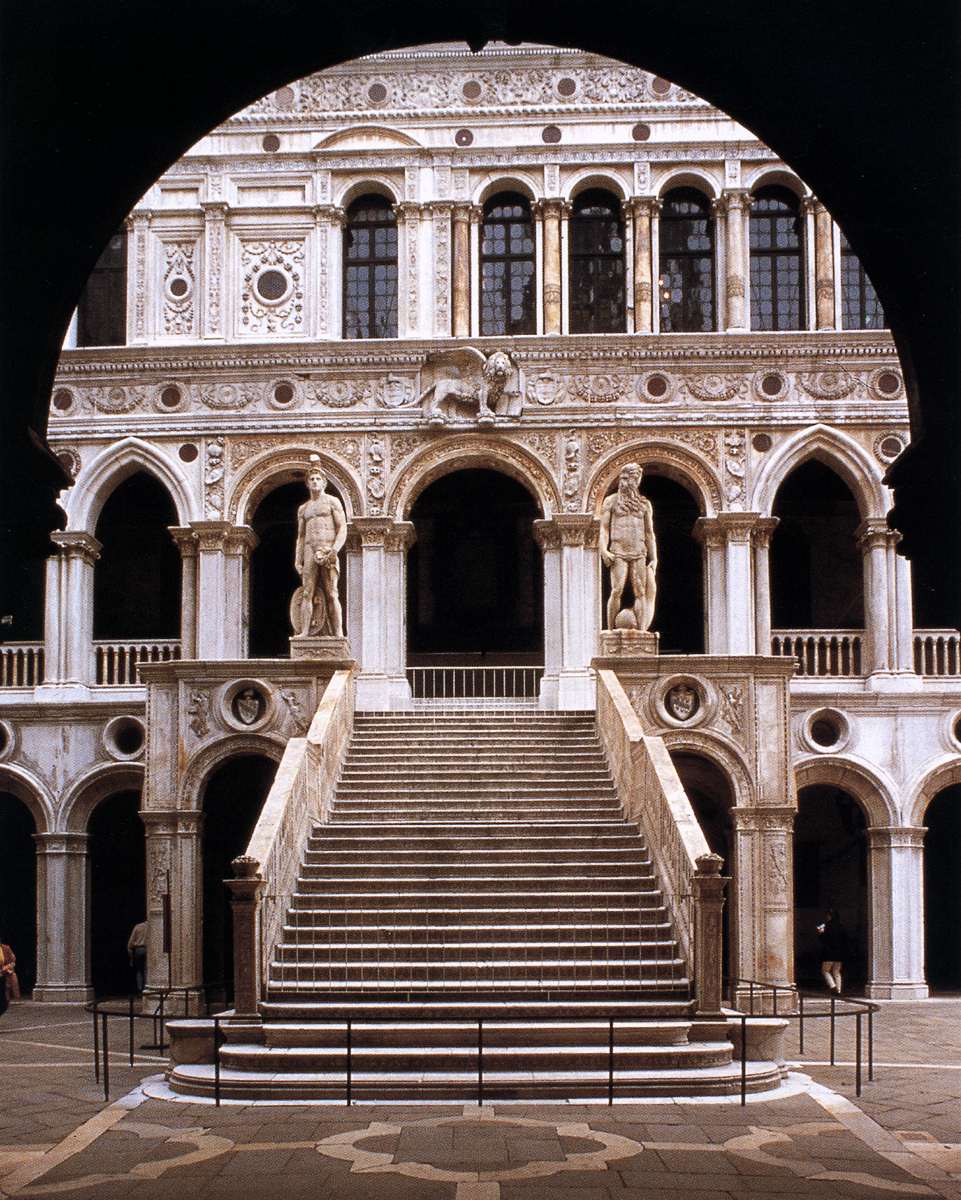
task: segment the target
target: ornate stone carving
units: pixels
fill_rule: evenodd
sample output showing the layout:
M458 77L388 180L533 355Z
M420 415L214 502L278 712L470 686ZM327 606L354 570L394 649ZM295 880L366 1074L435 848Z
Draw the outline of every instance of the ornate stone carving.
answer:
M430 379L418 398L425 416L432 425L443 425L461 416L465 410L476 410L477 424L492 424L495 415L518 416L522 407L520 374L512 356L505 350L494 350L488 356L472 347L464 347L456 350L442 350L428 355L424 373Z
M206 286L206 330L209 335L220 336L223 330L222 302L226 207L223 203L205 204ZM207 179L211 196L219 196L221 192L221 175L212 175Z
M686 722L694 716L700 706L698 694L689 684L682 682L670 688L664 699L665 708L679 721Z
M162 294L163 298L162 329L166 335L179 336L190 336L196 333L196 313L194 300L196 279L195 261L196 255L196 242L163 242L164 257Z
M567 389L572 398L591 404L606 404L626 401L630 395L631 378L627 375L615 373L605 374L575 375L567 380Z
M76 478L81 468L81 459L79 454L76 449L70 446L59 445L56 449L56 457L72 480Z
M205 440L204 483L204 504L205 516L210 519L220 519L224 510L224 483L225 465L224 460L225 438L221 436Z
M611 589L607 607L607 630L633 630L642 633L648 632L653 617L656 595L657 550L653 526L653 511L650 501L639 493L642 469L636 463L628 463L620 471L617 491L605 499L602 509L599 538L600 558L610 572ZM621 600L628 580L633 596L632 608L620 609Z
M549 464L553 467L556 453L556 437L554 433L542 431L530 431L516 434L516 440L529 447Z
M210 705L209 692L202 689L195 689L190 692L189 702L186 712L189 718L188 725L196 738L201 739L207 736L209 732L209 719Z
M744 690L742 686L737 684L721 684L718 689L720 700L720 714L730 728L732 733L739 737L743 737L744 729Z
M715 476L696 455L684 448L665 445L660 434L656 443L642 440L640 431L624 431L623 440L633 443L630 448L616 454L592 480L586 503L586 511L595 511L601 496L611 478L618 473L623 466L635 461L643 465L650 462L675 467L680 475L696 484L705 496L709 498L715 510L723 508L721 491Z
M424 438L419 434L393 434L390 439L390 449L392 461L396 464L408 456L423 444Z
M451 331L450 303L451 277L451 220L450 205L433 207L432 212L434 266L434 335L442 337L449 336Z
M343 639L343 618L338 592L339 568L338 555L346 540L347 522L343 507L336 497L326 492L327 478L318 455L312 455L305 474L310 497L298 510L295 565L302 581L291 600L291 621L297 637L308 638L327 636Z
M743 277L737 273L728 273L726 283L727 294L729 298L736 298L743 299L745 295L745 285Z
M587 436L588 452L589 459L595 459L600 457L609 450L620 444L637 439L637 430L602 430L589 432Z
M205 382L190 385L190 395L193 402L215 410L228 410L239 411L262 399L263 393L263 385L250 382L236 384Z
M552 372L540 372L528 380L526 388L526 396L528 400L543 406L552 405L562 390L562 385L558 376Z
M724 482L725 496L728 503L743 501L745 494L745 451L746 437L743 430L734 429L724 432L724 464L725 478Z
M242 286L240 308L240 324L243 331L250 334L300 333L304 325L304 301L303 278L305 255L304 239L243 241L241 245ZM276 300L266 299L257 289L257 280L268 271L281 275L286 281L286 287Z
M414 381L411 377L388 373L381 388L375 391L375 398L378 404L389 409L396 409L407 405L415 401L416 389Z
M316 383L309 387L308 394L313 402L322 406L336 409L352 407L356 405L371 405L375 402L377 380L364 378L362 379L334 379Z
M133 217L134 242L134 335L138 341L146 338L146 269L147 247L147 230L150 218L148 214L138 214Z
M286 711L285 724L290 731L290 735L297 737L302 736L306 733L309 723L303 711L302 703L296 692L289 688L279 688L279 697Z
M171 866L170 845L167 839L154 836L148 839L150 863L149 882L149 893L153 901L159 901L166 893L169 883Z
M380 437L374 436L368 440L366 461L367 465L366 482L367 504L367 513L371 516L381 516L383 511L383 502L386 490L385 483L386 468L384 444Z
M797 377L800 388L808 395L817 400L836 401L848 397L860 387L860 380L848 371L819 371L807 373L799 373ZM832 297L833 295L833 283L828 281Z
M712 431L684 430L672 430L669 435L672 439L683 443L698 451L714 463L719 465L720 457L717 435Z
M121 414L129 412L144 405L147 397L146 388L138 386L119 386L85 388L81 395L84 408L110 414Z
M746 396L749 389L748 381L742 374L721 374L692 375L685 378L682 387L693 399L706 403L725 402Z
M564 472L562 490L565 512L578 512L580 507L579 499L581 486L581 445L580 438L576 430L570 429L564 442Z

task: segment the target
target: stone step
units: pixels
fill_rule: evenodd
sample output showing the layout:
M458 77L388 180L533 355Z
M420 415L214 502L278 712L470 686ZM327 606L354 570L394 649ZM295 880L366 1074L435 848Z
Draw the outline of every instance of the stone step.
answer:
M441 939L433 928L430 939L416 942L405 938L385 937L383 931L371 939L357 939L355 930L349 941L343 937L319 938L315 933L298 941L287 936L275 946L273 963L285 965L313 963L326 970L328 964L340 961L399 962L423 961L445 963L488 961L507 964L518 959L527 964L588 961L596 965L596 975L602 981L609 976L612 963L622 964L629 961L667 961L677 957L674 938L641 940L636 936L615 936L604 927L597 927L592 935L566 940L560 936L554 939L498 939L487 936L472 941L461 938Z
M516 800L540 800L545 801L568 799L580 802L616 802L616 792L612 784L581 785L575 782L545 780L539 783L511 782L458 785L453 782L448 783L425 781L421 783L387 782L344 783L337 786L337 802L364 799L385 801L406 800L422 803L436 801L455 801L473 806L485 805L489 802Z
M461 937L473 943L483 934L492 940L506 939L517 941L590 936L600 927L619 940L626 935L662 942L673 929L662 910L641 909L636 903L631 911L620 907L566 909L561 911L512 909L460 910L440 909L416 910L430 913L419 921L412 918L412 909L382 907L375 910L290 909L284 927L284 940L309 936L313 930L318 936L347 932L368 940L377 935L421 942L430 937L442 937L449 942Z
M611 910L621 909L636 912L638 908L660 914L664 912L659 889L652 887L640 893L636 887L613 887L598 890L589 885L578 889L568 889L551 892L549 904L542 888L526 891L513 886L505 890L479 888L459 889L436 887L405 891L402 899L406 909L447 909L455 903L460 910L488 911L492 908L509 909L520 912L535 910L555 915L565 913L573 908ZM315 881L310 881L310 886L294 892L292 899L293 909L316 909L319 894L325 907L351 907L377 911L393 908L399 901L399 897L389 889L382 893L369 888L350 888L338 892Z
M403 777L412 787L425 782L440 786L481 785L504 780L507 769L505 764L491 762L470 767L445 764L416 766L403 766ZM576 784L589 789L595 784L603 788L611 784L609 771L596 766L567 767L562 771L554 769L550 763L538 767L526 768L511 766L509 776L511 784L526 784L549 785L553 781L563 780L566 787ZM401 764L385 765L375 768L363 768L349 764L340 777L339 786L370 783L392 785L401 771Z
M424 823L473 821L482 824L488 823L492 817L506 819L515 815L520 824L536 819L554 823L576 819L579 813L590 819L623 820L622 807L614 800L599 801L534 799L485 803L480 802L447 800L430 802L421 800L398 800L389 805L361 799L334 799L330 823L355 823L363 819L376 822L379 826L387 822L396 822L399 816Z
M304 875L303 869L297 880L297 891L304 893L325 893L336 887L346 888L352 883L354 893L393 893L397 891L455 895L513 892L517 890L530 890L534 884L540 890L543 901L568 894L572 888L587 893L613 892L631 895L644 891L651 897L659 894L651 877L638 874L608 874L598 877L572 873L518 874L512 871L503 875L462 873L452 876L449 872L433 875L421 872L390 875L381 874L355 878L350 876L335 878L327 872L315 875ZM379 870L376 863L371 870Z
M560 832L533 835L502 832L475 832L460 827L454 832L439 834L384 835L383 831L359 832L353 828L347 834L339 823L324 826L322 834L310 836L305 853L309 856L321 853L366 854L408 852L412 853L468 850L483 853L531 853L594 851L606 853L625 850L647 852L644 843L636 833L607 831L602 833Z
M687 997L679 998L675 992L642 998L599 987L586 997L582 992L567 994L554 988L547 995L543 990L506 997L488 990L447 996L435 989L432 993L383 995L358 994L348 1000L342 996L292 999L273 996L262 1002L260 1007L265 1022L363 1021L395 1023L449 1021L512 1021L546 1027L550 1023L577 1020L690 1020L694 1003Z
M468 1020L427 1022L413 1021L352 1022L352 1043L366 1047L433 1048L468 1048L477 1053L477 1022ZM608 1020L567 1022L559 1018L543 1022L496 1020L483 1023L484 1048L504 1047L527 1048L549 1046L608 1047L610 1030ZM346 1043L346 1025L344 1021L329 1022L266 1022L258 1031L267 1047L344 1047ZM615 1021L615 1046L684 1046L689 1044L690 1020L649 1019ZM258 1028L245 1025L234 1037L230 1024L222 1026L228 1043L254 1041L249 1035Z
M321 987L348 979L359 980L367 987L411 985L431 979L439 986L459 987L480 982L513 988L541 984L546 980L559 986L625 984L654 978L679 979L684 973L683 961L666 946L664 955L652 952L643 958L618 945L583 946L581 955L561 953L553 957L507 954L508 947L488 946L486 955L481 953L484 947L465 947L461 957L447 956L439 946L436 956L428 959L394 954L392 945L356 946L356 954L349 953L338 958L315 957L303 962L273 959L269 971L271 987L306 982ZM498 979L490 978L496 970Z
M388 994L405 985L409 990L429 990L433 986L439 990L472 992L480 988L495 988L501 993L526 992L539 983L545 992L578 990L588 995L600 987L620 987L631 994L646 993L659 994L672 987L678 995L687 995L690 982L683 973L683 964L663 965L661 977L654 977L652 964L647 964L650 974L612 972L605 977L583 971L575 973L570 964L560 963L558 971L532 970L523 975L511 975L498 964L496 979L490 964L464 964L456 973L451 964L420 964L420 970L389 971L384 967L377 973L371 963L357 964L348 972L331 972L325 963L314 972L300 971L299 976L293 971L269 974L268 994L276 999L301 995L309 998L321 991L366 992L381 990Z
M633 846L619 847L585 846L572 849L530 847L522 848L489 847L469 842L458 847L433 846L421 849L384 849L381 845L348 849L324 846L305 851L303 866L338 869L342 868L374 870L381 865L392 870L408 865L426 868L471 867L490 866L499 868L534 867L553 867L575 863L586 869L596 866L600 868L621 864L650 868L650 859L643 847ZM376 863L371 861L377 855Z

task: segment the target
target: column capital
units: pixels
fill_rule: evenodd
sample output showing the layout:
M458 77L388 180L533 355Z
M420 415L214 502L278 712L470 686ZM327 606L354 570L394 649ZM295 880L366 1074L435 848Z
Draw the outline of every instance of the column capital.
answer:
M855 531L855 535L860 547L865 550L872 549L878 546L896 545L902 539L900 532L890 527L885 517L875 517L864 520Z
M793 830L797 810L791 805L767 805L762 807L746 806L734 806L731 811L736 831L743 832L765 832L787 833Z
M421 207L421 211L432 216L434 218L450 218L454 207L453 201L447 199L443 200L438 199L425 202Z
M200 206L204 213L205 219L225 219L229 209L229 204L223 199L202 200Z
M767 544L773 531L779 523L778 518L764 516L755 512L730 512L719 512L715 517L699 517L695 523L693 535L705 545L713 547L731 543L754 541L762 545Z
M126 219L125 223L128 228L146 228L149 224L153 215L152 209L135 209Z
M472 211L474 207L469 201L458 201L453 203L452 208L452 218L454 222L461 222L466 223L470 221Z
M660 201L654 196L638 196L629 197L622 201L622 210L625 216L640 217L650 217L660 210L661 206Z
M196 558L198 545L198 535L195 529L189 526L182 527L172 526L167 528L172 539L177 546L182 558Z
M928 828L909 826L869 826L866 830L868 844L872 849L893 848L922 849Z
M773 533L779 524L779 518L772 516L763 516L757 515L752 530L752 535L755 546L762 548L768 547Z
M196 535L198 550L202 552L249 553L260 541L253 529L248 526L238 526L226 521L203 520L192 522L190 527Z
M578 514L559 514L548 520L536 520L533 524L533 536L542 550L553 549L563 546L576 546L592 548L597 546L600 526L599 520L591 514L580 513Z
M726 212L745 210L750 204L750 193L747 188L738 188L723 189L718 202Z
M341 206L330 204L321 204L313 206L313 215L316 222L325 219L333 225L340 225L344 223L346 215L345 209Z
M89 838L89 834L81 832L48 832L31 835L37 847L37 853L44 855L86 855Z
M100 541L91 534L81 531L64 530L51 532L50 539L60 552L64 553L69 558L78 558L92 566L99 558L102 548Z
M393 207L398 219L405 219L414 218L419 220L422 214L423 207L419 201L411 200L406 200L396 203Z
M565 201L560 197L546 197L535 201L531 207L534 215L546 219L546 218L559 220L563 214L563 210L565 206Z
M806 195L801 197L799 205L801 213L805 215L816 213L819 203L814 195Z
M471 204L469 208L469 217L472 225L476 224L479 225L483 219L483 206L476 204Z
M412 522L395 522L391 517L356 517L349 523L348 538L350 543L348 548L355 551L364 546L382 546L388 551L401 551L414 544L416 537L416 531Z

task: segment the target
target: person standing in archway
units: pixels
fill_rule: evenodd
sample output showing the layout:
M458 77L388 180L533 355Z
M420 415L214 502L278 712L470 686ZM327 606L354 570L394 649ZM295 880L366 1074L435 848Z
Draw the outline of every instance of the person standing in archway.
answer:
M10 1002L20 998L19 983L15 968L16 958L9 944L3 941L2 933L0 936L0 1015L6 1012Z
M842 991L842 965L848 951L846 934L836 909L829 909L822 924L817 927L821 951L821 972L830 993L840 995Z
M634 596L633 610L636 630L647 632L653 619L656 590L657 551L653 525L653 510L650 501L639 492L642 470L638 464L628 464L620 472L618 490L605 499L602 509L599 542L600 557L610 571L611 591L607 608L607 628L615 629L625 585L629 577Z

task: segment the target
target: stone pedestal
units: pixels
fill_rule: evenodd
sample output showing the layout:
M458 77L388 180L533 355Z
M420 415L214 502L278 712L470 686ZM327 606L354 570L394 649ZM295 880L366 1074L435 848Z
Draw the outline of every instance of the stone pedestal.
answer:
M347 637L319 636L298 636L290 637L290 656L292 660L313 660L327 662L334 662L339 666L345 666L352 661L351 649Z
M265 881L258 874L224 881L229 891L232 914L234 959L234 1002L235 1018L259 1019L260 981L260 951L258 931L258 918ZM260 867L256 860L235 859L233 865L238 872L251 861L255 870Z
M617 629L615 630L603 630L600 635L600 653L602 657L623 657L623 658L656 656L659 652L659 633L652 631L641 631L634 629Z
M724 861L718 854L707 854L696 859L697 872L694 878L695 930L695 985L696 1011L698 1016L716 1016L721 1014L723 986L722 955L724 892L729 879L720 874Z
M928 989L924 976L923 847L926 830L922 827L872 827L867 830L869 853L872 921L869 968L870 981L865 992L872 999L922 999L927 997Z

